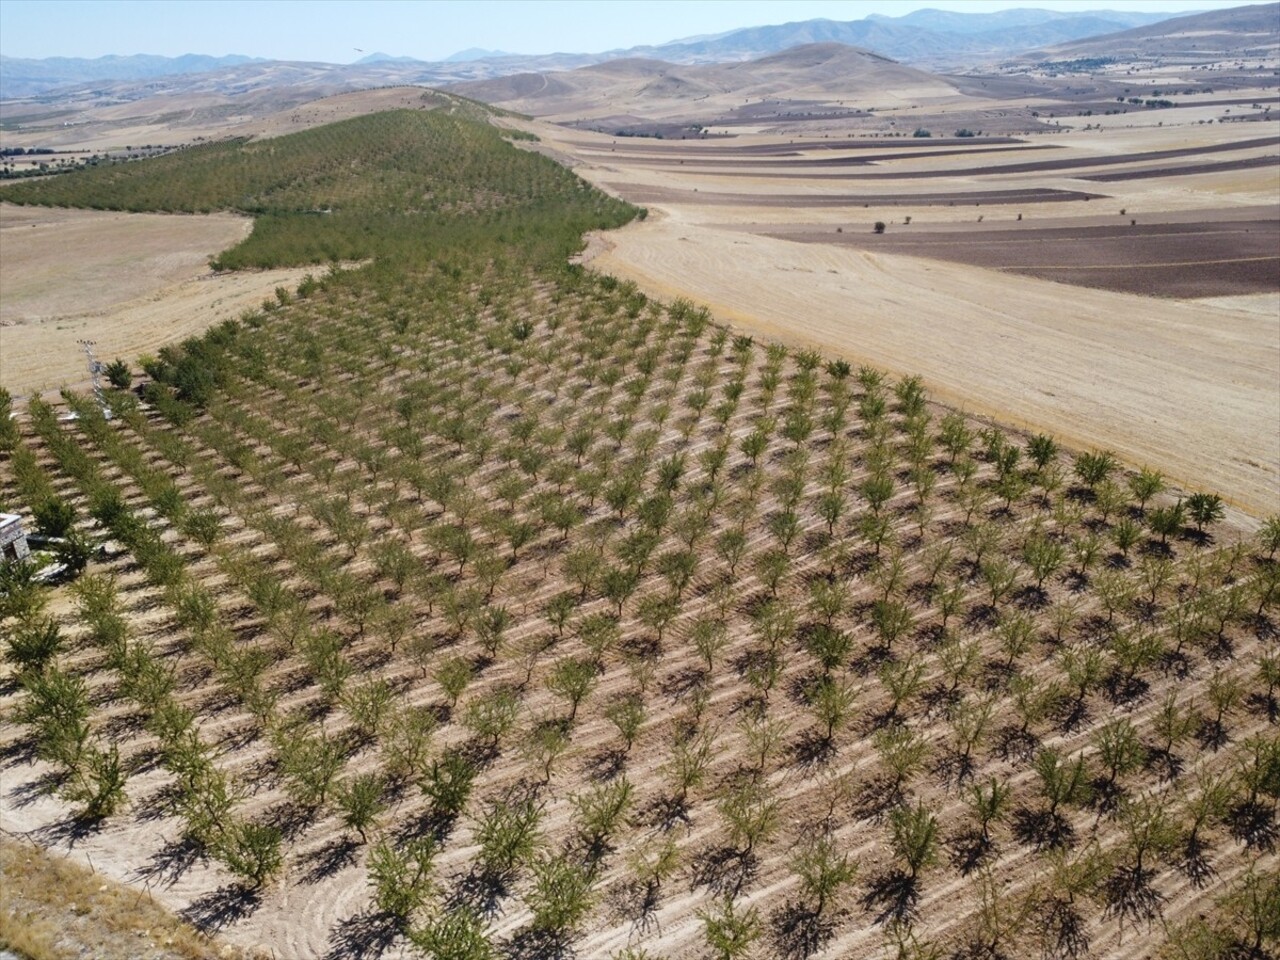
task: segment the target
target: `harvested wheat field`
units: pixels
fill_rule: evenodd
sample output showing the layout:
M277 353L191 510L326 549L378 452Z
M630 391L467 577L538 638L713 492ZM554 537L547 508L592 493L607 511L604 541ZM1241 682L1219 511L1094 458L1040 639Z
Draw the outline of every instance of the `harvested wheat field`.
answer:
M94 339L99 359L126 358L132 360L256 307L280 285L295 286L304 272L297 269L218 275L209 270L210 257L248 236L253 221L234 215L185 216L24 207L3 203L0 212L0 385L18 395L87 380L86 362L77 339Z

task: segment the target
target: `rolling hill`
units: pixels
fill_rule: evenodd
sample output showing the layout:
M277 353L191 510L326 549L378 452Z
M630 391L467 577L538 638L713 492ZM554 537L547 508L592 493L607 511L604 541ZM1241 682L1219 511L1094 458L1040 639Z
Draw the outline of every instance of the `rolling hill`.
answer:
M1249 58L1274 56L1280 47L1280 2L1237 7L1180 17L1107 35L1060 44L1037 54L1043 59L1107 57L1124 58Z
M954 97L956 89L942 79L871 52L839 43L812 43L742 63L687 66L643 58L623 59L566 72L526 73L493 80L453 85L450 90L485 102L537 116L570 119L630 114L671 120L694 116L705 117L714 110L729 110L749 99L785 97L790 100L830 101L869 98L876 101Z

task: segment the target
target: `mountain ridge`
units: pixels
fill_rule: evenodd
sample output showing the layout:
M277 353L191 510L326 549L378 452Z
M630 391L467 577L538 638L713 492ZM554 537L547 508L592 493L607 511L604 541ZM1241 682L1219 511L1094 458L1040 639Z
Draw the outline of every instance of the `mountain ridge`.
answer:
M1174 14L1103 10L1072 12L1020 8L988 14L962 14L925 9L894 17L878 14L850 22L819 19L738 28L720 33L680 38L662 44L637 46L594 53L513 54L474 47L458 51L438 62L374 52L356 62L355 66L401 67L401 81L435 84L487 79L524 72L572 69L616 59L643 57L686 64L746 61L806 43L833 42L864 48L908 64L938 68L984 59L995 60L1087 37L1173 18ZM89 59L65 57L34 59L0 56L0 97L7 99L37 96L56 90L106 82L136 81L204 72L253 63L294 63L240 55L217 57L193 54L172 58L137 53ZM330 67L348 67L352 64L326 64Z

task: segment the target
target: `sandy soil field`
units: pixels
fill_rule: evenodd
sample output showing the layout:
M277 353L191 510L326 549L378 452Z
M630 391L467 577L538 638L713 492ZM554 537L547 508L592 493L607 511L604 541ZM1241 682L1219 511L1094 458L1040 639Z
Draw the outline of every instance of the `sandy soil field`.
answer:
M77 339L96 339L98 359L135 358L254 307L279 285L294 286L307 271L298 269L214 276L207 267L208 258L248 235L253 221L235 215L187 216L115 213L39 208L0 204L0 382L16 396L86 378L84 361Z
M594 267L631 280L656 296L688 296L742 327L905 373L918 372L947 401L1086 447L1111 448L1134 464L1150 464L1192 487L1217 491L1242 508L1264 516L1280 509L1280 278L1275 254L1278 171L1276 123L1211 127L1181 110L1169 125L1051 133L1052 159L1009 162L1009 148L977 167L972 153L916 147L890 154L867 143L758 136L727 144L707 140L681 149L674 143L642 144L551 129L546 139L579 162L576 171L625 198L650 205L649 219L595 242L587 255ZM883 238L870 234L877 218L890 224ZM1125 176L1123 182L1103 183L1100 174ZM1046 144L1030 136L1025 149Z

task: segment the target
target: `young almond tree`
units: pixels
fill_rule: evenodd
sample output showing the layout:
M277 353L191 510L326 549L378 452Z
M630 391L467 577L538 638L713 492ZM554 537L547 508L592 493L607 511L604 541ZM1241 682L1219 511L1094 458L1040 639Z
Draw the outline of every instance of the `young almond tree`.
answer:
M379 910L391 917L401 928L407 928L413 916L424 904L435 886L432 875L437 846L430 834L412 839L402 845L398 845L388 837L380 841L371 850L368 863L368 881L374 888L374 901Z
M885 910L878 918L882 921L891 918L900 922L909 920L914 914L919 898L919 878L921 873L936 863L939 847L938 824L935 815L921 802L912 807L904 806L894 807L889 816L892 849L898 865L894 870L873 882L870 898L885 904Z
M758 909L751 907L742 910L736 907L733 895L727 894L711 907L697 912L698 917L703 921L705 942L718 960L737 960L749 954L761 931L761 921Z
M804 841L791 860L792 869L800 881L801 895L814 916L821 918L833 904L838 905L841 892L855 881L857 874L857 865L828 832L823 832Z
M570 936L579 927L594 904L593 888L596 877L589 867L579 864L566 854L556 855L545 854L533 864L533 887L526 896L526 901L533 914L532 929L536 932L561 940Z

